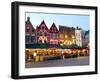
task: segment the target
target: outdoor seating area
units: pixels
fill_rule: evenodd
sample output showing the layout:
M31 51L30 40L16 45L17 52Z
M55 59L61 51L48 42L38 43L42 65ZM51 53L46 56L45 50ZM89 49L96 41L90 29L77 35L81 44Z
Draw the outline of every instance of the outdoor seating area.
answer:
M40 62L50 60L61 59L74 58L75 58L83 56L89 56L89 49L88 48L80 49L63 49L52 48L48 49L26 49L25 54L26 58L26 62Z

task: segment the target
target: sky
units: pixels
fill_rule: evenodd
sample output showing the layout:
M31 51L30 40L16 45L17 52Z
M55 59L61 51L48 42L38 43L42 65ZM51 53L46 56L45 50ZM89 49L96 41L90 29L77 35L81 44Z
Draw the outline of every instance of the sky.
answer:
M60 14L56 13L58 14L52 13L38 13L34 12L36 13L32 12L26 12L25 15L25 22L27 19L27 17L30 17L30 20L34 28L36 28L37 24L39 26L42 21L44 20L48 28L50 28L53 22L55 23L58 29L59 29L59 25L67 26L76 28L77 26L82 28L84 30L89 30L89 16L87 15L80 15L76 14L78 15L72 14Z

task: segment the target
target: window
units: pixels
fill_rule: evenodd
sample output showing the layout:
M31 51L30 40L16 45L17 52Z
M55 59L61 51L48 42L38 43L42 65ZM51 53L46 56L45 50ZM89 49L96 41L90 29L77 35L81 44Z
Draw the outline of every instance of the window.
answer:
M53 38L55 38L55 34L53 34Z
M43 33L42 32L41 30L39 33L39 34L41 37Z
M66 40L68 37L66 34L65 36Z
M31 31L34 32L34 29Z
M29 27L26 28L29 29Z
M47 33L44 33L44 36L47 36Z
M42 43L42 40L39 40L39 43Z
M56 29L55 27L55 32L57 32Z
M25 41L28 42L30 41L30 36L25 36Z
M34 43L35 41L35 37L33 36L31 36L31 42Z
M73 34L72 36L73 40L75 37Z
M45 39L44 42L45 43L47 43Z
M41 27L42 29L43 31L45 29L45 25L43 23Z
M57 37L57 35L55 34L53 34L53 38L56 39Z
M50 35L50 38L52 38L52 32Z
M30 28L28 27L26 27L26 32L30 32Z
M60 34L60 38L63 38L63 34Z

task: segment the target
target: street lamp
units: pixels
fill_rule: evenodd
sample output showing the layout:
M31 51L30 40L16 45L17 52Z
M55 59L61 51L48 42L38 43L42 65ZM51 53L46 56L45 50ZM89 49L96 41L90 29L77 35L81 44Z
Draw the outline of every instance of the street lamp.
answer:
M66 36L65 34L65 38L68 38L67 34Z
M62 50L62 58L65 59L64 56L63 52L64 53Z
M36 56L36 53L34 51L33 55Z
M80 54L80 50L78 50L78 57Z
M31 61L31 56L29 54L28 61Z
M66 43L67 42L64 42L64 46Z
M63 43L59 44L62 46L63 46Z
M75 37L73 34L72 36L73 40Z

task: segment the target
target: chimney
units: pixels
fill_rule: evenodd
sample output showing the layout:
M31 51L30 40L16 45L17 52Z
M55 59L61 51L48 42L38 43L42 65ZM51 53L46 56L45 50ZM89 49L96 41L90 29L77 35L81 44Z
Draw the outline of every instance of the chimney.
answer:
M30 21L30 17L27 17L27 21Z

